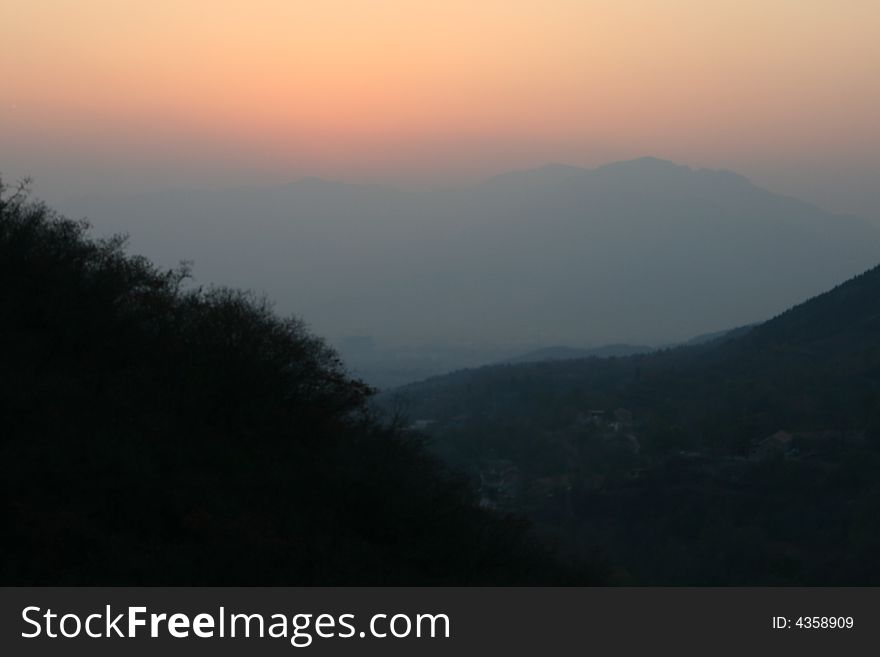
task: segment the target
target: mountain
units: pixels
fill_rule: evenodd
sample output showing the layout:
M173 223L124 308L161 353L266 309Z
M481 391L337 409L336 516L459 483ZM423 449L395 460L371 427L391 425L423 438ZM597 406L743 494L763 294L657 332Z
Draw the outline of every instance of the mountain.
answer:
M424 427L436 452L481 483L482 494L499 507L527 513L547 536L575 554L592 551L606 554L633 583L677 585L862 584L880 582L880 570L873 555L880 546L880 489L876 477L880 454L880 269L876 267L767 321L720 339L623 358L558 361L489 367L459 372L405 387L384 398L403 408Z
M696 336L681 344L688 346L699 345L724 339L726 340L743 335L753 328L757 324L751 324L726 330L707 333Z
M617 344L611 344L592 348L579 348L560 346L542 348L502 360L498 364L517 364L549 361L591 358L617 358L649 353L659 348L645 345ZM680 345L689 346L730 339L744 334L751 329L753 325L748 325L732 329L702 334L685 341ZM669 345L670 347L679 345Z
M403 430L377 421L366 406L371 389L349 376L335 353L296 319L282 319L263 301L234 289L189 287L186 269L166 270L124 252L122 239L94 240L81 223L70 221L0 184L0 461L3 465L0 579L4 584L127 585L435 584L597 582L599 575L560 564L535 542L520 520L479 508L473 491Z
M206 280L267 293L283 312L300 312L316 331L332 339L365 334L391 347L414 344L461 348L472 344L549 346L590 343L672 344L723 326L738 326L763 319L869 267L880 259L880 232L868 221L830 214L808 204L772 193L731 172L688 168L652 157L587 169L562 165L505 174L471 187L440 190L405 190L308 180L277 187L179 191L122 198L96 197L64 201L74 216L87 216L101 232L130 231L133 248L167 267L190 258Z
M549 347L531 351L521 355L507 359L502 363L509 364L515 364L548 361L593 358L623 357L653 351L652 347L642 345L614 344L595 348L585 349L560 346L556 347Z
M465 414L490 415L503 406L516 416L532 413L551 414L573 404L583 408L625 407L640 415L647 424L674 421L681 444L696 445L703 439L718 447L721 435L731 440L723 445L733 450L746 450L749 440L783 426L824 429L844 427L863 430L880 426L880 305L880 267L876 267L764 323L728 332L726 339L707 339L693 344L623 358L555 361L491 366L457 372L400 388L394 395L407 397L415 415L437 419ZM705 425L717 425L714 434L706 437Z

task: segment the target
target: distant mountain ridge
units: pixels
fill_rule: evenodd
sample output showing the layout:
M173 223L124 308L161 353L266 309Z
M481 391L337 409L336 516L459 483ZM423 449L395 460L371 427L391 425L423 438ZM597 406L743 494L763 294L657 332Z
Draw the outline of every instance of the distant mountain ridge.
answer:
M661 433L674 429L676 441L691 446L746 450L751 440L783 428L818 430L880 431L880 265L761 324L733 330L726 339L705 339L692 344L624 358L550 361L485 367L451 374L401 388L396 394L406 398L414 416L435 419L463 414L498 413L499 405L511 403L511 381L516 381L516 403L508 407L511 417L533 413L550 414L577 400L585 407L628 407L657 433L653 439L662 442Z
M99 229L131 231L133 248L167 265L191 258L205 280L258 290L277 300L279 311L301 313L317 331L331 338L357 332L387 343L598 344L620 342L635 344L676 343L719 326L739 326L767 317L863 270L880 260L880 230L866 220L832 215L806 203L771 193L732 172L695 169L651 157L586 169L563 165L509 173L463 189L416 191L308 180L272 188L244 188L142 195L135 199L92 198L64 203L74 215L90 217Z
M690 346L731 339L745 334L758 324L751 324L731 329L701 334L681 343L659 346L623 344L612 344L589 348L581 348L562 346L555 346L536 349L517 356L504 359L498 364L515 364L590 358L618 358L649 353L662 348L671 348L679 346Z
M509 364L592 358L622 357L653 351L653 347L642 345L615 344L586 349L561 346L538 349L506 360L502 363Z
M592 547L607 555L631 583L650 585L864 585L880 582L876 553L880 543L878 470L880 454L880 267L875 267L757 326L741 328L721 337L706 336L696 343L623 358L593 358L494 366L458 372L402 388L384 398L407 410L437 453L479 482L487 503L528 514L542 532L577 555Z
M756 326L760 326L760 323L754 323L726 330L712 332L699 335L692 338L682 343L681 346L691 346L713 342L724 339L727 340L742 336Z

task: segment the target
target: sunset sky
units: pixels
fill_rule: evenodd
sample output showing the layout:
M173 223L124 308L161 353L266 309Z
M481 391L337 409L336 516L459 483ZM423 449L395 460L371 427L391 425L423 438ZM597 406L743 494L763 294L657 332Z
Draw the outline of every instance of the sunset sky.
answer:
M475 180L502 171L559 162L591 166L611 160L652 155L696 166L734 169L773 189L815 201L832 210L880 215L880 4L875 0L323 0L250 0L246 2L196 0L0 0L0 171L8 178L31 173L48 195L189 185L271 184L307 176L417 184Z

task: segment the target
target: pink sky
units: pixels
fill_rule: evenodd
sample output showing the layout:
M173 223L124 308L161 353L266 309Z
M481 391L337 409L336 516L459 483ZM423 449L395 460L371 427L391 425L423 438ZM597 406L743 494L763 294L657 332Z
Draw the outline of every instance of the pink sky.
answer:
M38 188L56 194L191 185L280 182L305 175L418 183L474 180L501 171L557 161L590 166L610 160L652 155L698 166L733 168L776 190L802 196L836 210L880 215L880 7L875 0L656 0L359 0L212 2L205 0L156 0L140 3L105 0L5 0L0 11L0 74L0 169L6 176L35 175Z

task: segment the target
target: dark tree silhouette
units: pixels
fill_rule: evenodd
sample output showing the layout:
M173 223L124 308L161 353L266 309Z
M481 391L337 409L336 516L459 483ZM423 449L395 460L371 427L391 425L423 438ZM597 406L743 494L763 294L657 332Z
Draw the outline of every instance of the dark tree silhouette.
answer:
M3 465L0 573L5 584L443 584L597 582L595 571L563 569L535 542L521 520L478 509L469 486L432 459L417 438L379 420L366 407L371 389L349 376L336 354L298 320L277 318L267 302L236 290L199 288L189 283L187 266L163 272L146 259L126 254L124 238L91 239L86 223L66 219L30 197L25 186L12 189L0 185L0 461Z

